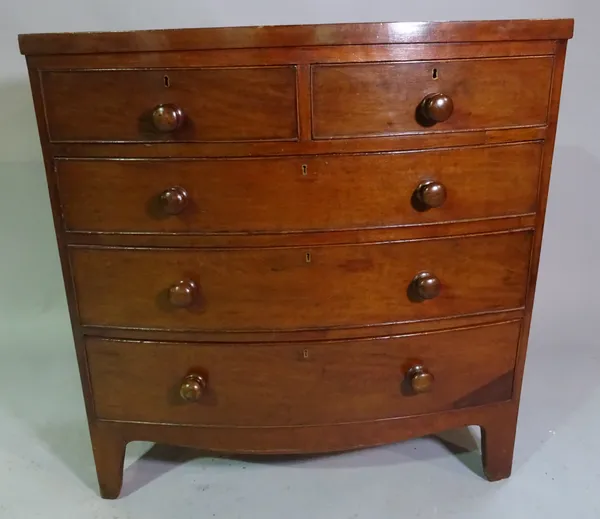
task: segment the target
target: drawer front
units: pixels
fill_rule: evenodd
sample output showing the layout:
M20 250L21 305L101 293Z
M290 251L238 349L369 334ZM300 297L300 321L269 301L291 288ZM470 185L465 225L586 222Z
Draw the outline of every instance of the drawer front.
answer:
M513 322L480 328L403 337L341 342L261 345L221 345L114 341L94 338L87 339L87 355L96 411L99 418L116 420L189 424L247 426L251 425L270 426L339 423L415 415L479 405L510 399L520 323ZM186 401L180 394L184 380L188 375L192 383L186 385ZM421 379L417 375L416 366L423 366Z
M552 57L534 58L463 60L431 62L368 64L321 65L313 67L313 135L317 138L400 134L414 132L499 128L546 124L553 65ZM431 111L424 113L420 108L421 103L428 95L442 93L451 99L454 109L447 120L435 123ZM434 117L442 119L448 116L448 102Z
M58 160L57 166L64 223L68 230L94 232L206 233L304 231L384 227L504 216L535 212L542 146L538 143L516 145L419 152L360 155L238 160ZM423 193L428 182L443 186L446 198L429 200Z
M130 142L175 141L190 142L273 140L289 140L297 138L296 93L296 72L294 67L276 67L250 68L185 69L64 72L46 72L42 74L42 81L50 141ZM164 113L154 113L159 104L166 106ZM174 106L181 111L176 116L170 112Z
M169 250L151 249L71 248L70 257L81 321L87 325L209 331L276 330L355 326L408 321L523 307L531 244L531 232L515 232L502 234L401 243L303 248ZM434 275L414 281L416 275L426 270Z

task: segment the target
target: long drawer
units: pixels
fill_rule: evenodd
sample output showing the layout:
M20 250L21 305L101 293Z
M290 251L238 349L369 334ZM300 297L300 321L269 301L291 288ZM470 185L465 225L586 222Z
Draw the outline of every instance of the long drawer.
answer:
M371 420L422 414L485 404L509 399L512 394L513 373L520 326L518 321L479 328L401 337L337 342L260 345L222 345L120 341L88 338L86 344L96 415L102 419L202 425L263 426L319 424Z
M528 231L412 242L302 248L228 249L177 250L173 249L134 249L70 247L70 258L81 321L85 325L207 331L288 330L335 327L349 327L427 319L523 307L524 303L532 234Z
M334 156L300 157L281 159L198 160L56 160L64 225L70 231L101 232L203 233L267 232L333 230L413 225L524 214L535 212L542 146L538 143L419 152Z
M318 138L331 138L388 135L407 133L500 128L537 125L544 125L547 119L553 64L552 56L526 58L432 61L401 63L375 63L320 65L313 67L313 137ZM423 101L436 94L440 94L431 110L424 109Z

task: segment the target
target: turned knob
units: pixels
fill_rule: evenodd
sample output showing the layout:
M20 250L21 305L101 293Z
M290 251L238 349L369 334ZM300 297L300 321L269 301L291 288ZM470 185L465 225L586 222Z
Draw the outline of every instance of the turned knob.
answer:
M187 192L183 187L175 186L164 191L160 196L160 202L163 212L168 215L176 215L181 213L187 205L188 201L188 196Z
M152 113L152 122L156 130L163 132L172 132L180 128L183 124L185 118L182 109L172 104L163 104L156 106Z
M169 289L169 300L172 306L179 308L185 308L191 306L193 303L197 293L197 286L195 282L189 279L187 280L181 280Z
M182 399L188 402L196 402L202 397L207 384L205 379L203 376L196 374L190 374L183 379L180 389L180 395Z
M445 186L441 183L433 181L427 181L421 183L416 189L414 194L417 200L426 208L438 208L442 206L446 200L447 196L447 192Z
M440 280L433 274L429 272L421 272L413 279L412 283L420 299L425 300L433 299L440 294L441 286Z
M416 393L425 393L431 390L434 381L434 377L421 363L413 366L407 371L406 376L410 383L412 390Z
M421 114L429 121L433 123L439 123L448 120L452 114L454 109L454 105L452 99L447 95L440 93L430 94L423 99L420 105Z

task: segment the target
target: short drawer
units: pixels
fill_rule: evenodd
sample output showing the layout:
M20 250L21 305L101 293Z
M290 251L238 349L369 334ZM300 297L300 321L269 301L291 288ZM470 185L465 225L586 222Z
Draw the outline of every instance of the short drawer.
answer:
M318 65L312 68L313 94L313 137L318 138L331 138L388 135L418 132L436 132L529 126L546 124L553 67L553 58L549 57L436 61L425 62ZM423 108L423 100L435 94L443 94L444 98L436 98L443 103L432 109ZM454 111L449 115L450 101Z
M96 413L100 419L200 425L259 426L309 425L373 420L423 414L503 401L511 399L514 367L520 323L513 322L471 329L378 339L320 343L223 345L116 341L93 338L87 339L86 346Z
M334 230L412 225L524 214L535 212L542 147L539 143L420 152L286 158L282 159L176 160L56 160L64 225L68 231L146 233L215 233L309 231Z
M524 303L532 232L510 232L499 234L409 242L296 248L204 249L191 250L70 247L70 258L81 322L85 325L202 331L287 330L357 326L418 320L523 307Z
M142 142L165 141L197 142L275 140L294 140L297 136L296 95L296 67L256 67L189 69L86 71L54 71L41 73L49 136L52 142Z

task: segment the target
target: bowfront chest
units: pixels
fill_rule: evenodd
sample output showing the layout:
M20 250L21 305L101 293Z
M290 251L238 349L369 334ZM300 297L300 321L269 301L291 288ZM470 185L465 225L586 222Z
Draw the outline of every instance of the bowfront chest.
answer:
M567 40L572 36L573 20L403 23L22 35L19 42L28 65L101 493L109 499L120 494L125 444L138 439L233 453L320 453L382 444L468 425L482 426L483 467L490 480L509 477L543 228Z

